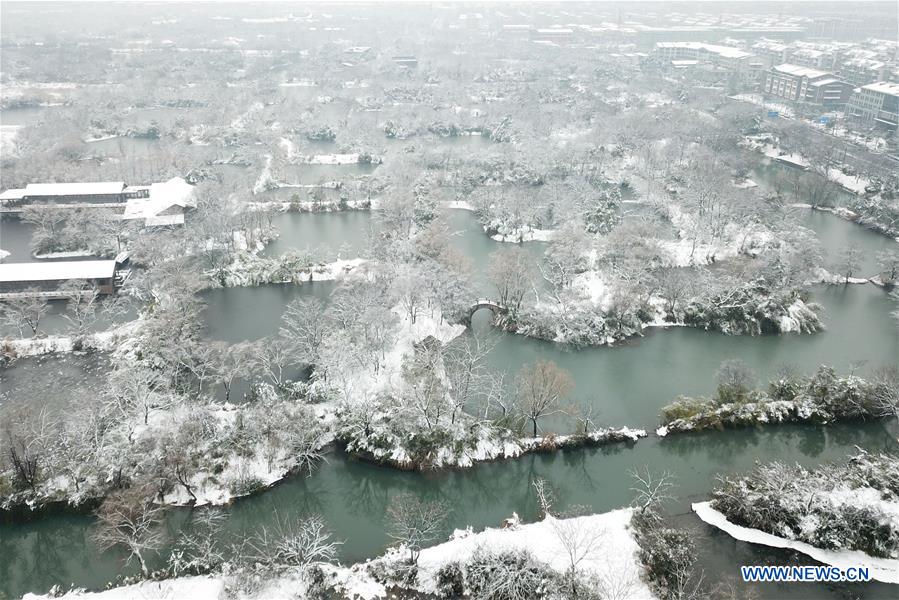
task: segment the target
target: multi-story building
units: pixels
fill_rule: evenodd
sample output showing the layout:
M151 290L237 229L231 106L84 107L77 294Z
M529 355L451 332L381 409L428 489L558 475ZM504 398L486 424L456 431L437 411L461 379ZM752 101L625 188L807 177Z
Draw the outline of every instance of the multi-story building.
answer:
M785 63L774 67L766 73L763 91L765 95L784 99L789 101L806 103L829 109L844 106L852 93L852 86L840 80L830 73L807 67Z
M888 67L887 63L873 58L858 57L856 58L847 58L839 61L836 73L841 79L853 85L858 86L884 80L888 74Z
M789 46L775 40L763 38L751 46L752 52L766 63L765 66L768 67L786 62L788 58L788 52Z
M655 45L655 54L661 59L667 61L696 60L700 62L714 64L732 71L742 71L747 68L754 54L734 47L715 45L698 42L660 42Z
M879 82L862 86L855 91L846 108L846 116L868 126L877 126L892 130L896 130L899 123L899 83Z
M799 47L789 52L788 61L793 64L810 67L816 69L830 69L834 68L835 58L833 53L811 47Z

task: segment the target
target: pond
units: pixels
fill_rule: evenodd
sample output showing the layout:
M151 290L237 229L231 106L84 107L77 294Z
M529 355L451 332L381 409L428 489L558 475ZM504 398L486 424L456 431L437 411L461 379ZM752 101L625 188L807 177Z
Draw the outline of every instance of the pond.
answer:
M280 214L273 218L272 222L278 231L278 237L265 248L264 254L268 256L279 256L289 250L309 250L317 260L332 261L340 258L344 259L367 255L372 237L378 232L378 223L368 211L341 211L310 213L289 212Z
M217 289L204 291L199 295L206 302L205 319L206 324L205 335L211 339L229 342L253 341L264 337L277 334L282 324L282 316L288 304L296 298L311 296L327 300L334 288L334 282L306 282L301 285L283 284L270 284L261 286Z

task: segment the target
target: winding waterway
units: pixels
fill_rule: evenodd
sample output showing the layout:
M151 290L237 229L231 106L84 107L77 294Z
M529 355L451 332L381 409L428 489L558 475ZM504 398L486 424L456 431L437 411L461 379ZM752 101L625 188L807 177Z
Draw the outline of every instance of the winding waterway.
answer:
M524 457L514 460L479 465L469 470L419 474L374 467L335 453L309 478L292 478L257 496L239 500L229 507L220 534L225 539L245 537L255 528L270 523L275 516L320 513L340 539L346 540L340 551L345 562L379 554L389 541L384 532L385 507L395 495L409 491L424 497L445 499L455 508L446 532L454 528L495 526L514 511L527 520L537 515L530 480L544 476L556 491L560 509L577 504L602 512L628 503L631 497L629 470L648 464L654 471L670 470L677 478L676 500L669 506L679 522L695 531L703 565L714 580L736 575L739 564L794 561L790 554L736 542L699 522L689 514L689 503L706 498L717 474L747 470L757 461L778 460L813 465L830 460L842 460L858 447L873 450L898 450L896 421L823 427L785 426L645 439L636 444ZM871 285L814 287L813 300L823 305L827 332L815 335L735 337L683 328L652 331L619 347L571 351L547 342L501 334L489 360L492 367L514 374L525 362L549 357L571 372L576 382L575 397L595 404L602 423L653 428L659 408L679 394L710 393L718 364L727 357L744 359L764 380L781 363L791 363L806 372L825 362L843 372L855 367L861 373L899 358L899 337L888 313L895 308L882 290ZM48 516L32 522L0 525L0 592L16 597L27 591L45 591L54 584L101 587L124 570L119 553L98 553L90 538L90 516ZM274 334L284 305L299 294L328 295L331 284L217 290L206 294L208 336L232 342ZM314 215L284 215L275 220L281 231L280 243L304 248L317 230L327 230L326 241L353 242L362 236L366 213L315 215L316 225L309 230L300 219ZM454 210L450 216L454 242L473 261L473 283L480 292L487 285L483 272L490 254L501 246L485 237L471 214ZM803 222L829 243L839 238L859 244L866 256L895 242L832 216L808 212ZM864 598L892 598L896 588L878 584L851 587L852 593ZM809 586L788 590L797 597L841 597L841 589ZM172 510L166 523L173 537L180 527L189 527L190 510ZM785 587L761 586L762 598L782 598ZM486 316L479 315L471 336L487 334ZM559 419L551 427L565 430L571 424ZM539 244L525 244L529 251L542 252Z

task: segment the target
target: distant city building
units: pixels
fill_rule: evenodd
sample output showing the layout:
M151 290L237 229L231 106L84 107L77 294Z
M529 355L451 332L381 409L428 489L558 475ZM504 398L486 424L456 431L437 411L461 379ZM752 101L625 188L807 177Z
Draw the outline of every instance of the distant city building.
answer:
M835 57L833 53L828 51L818 49L811 47L800 47L789 52L788 61L792 64L825 70L832 70L835 65Z
M676 69L692 68L701 65L712 65L719 68L736 77L745 85L756 87L764 68L764 63L751 53L735 47L693 42L660 42L655 45L654 55Z
M847 116L869 126L879 126L892 130L896 130L899 123L899 83L878 82L862 86L854 92L846 108Z
M853 85L858 86L876 82L883 80L888 76L889 70L886 62L870 58L858 57L856 58L847 58L840 61L835 72L841 79Z
M763 91L765 95L783 99L793 102L801 102L816 105L826 109L844 106L847 102L852 92L852 86L840 80L830 73L807 67L785 63L774 67L766 73Z
M766 61L766 67L787 62L789 46L777 41L764 38L751 46L752 52L757 56Z

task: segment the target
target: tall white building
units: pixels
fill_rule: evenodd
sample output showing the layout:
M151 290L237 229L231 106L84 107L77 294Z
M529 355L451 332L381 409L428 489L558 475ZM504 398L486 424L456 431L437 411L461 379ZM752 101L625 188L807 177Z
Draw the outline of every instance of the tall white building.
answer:
M846 115L856 119L869 126L874 125L896 130L899 123L899 83L881 82L871 83L855 90L846 107Z

